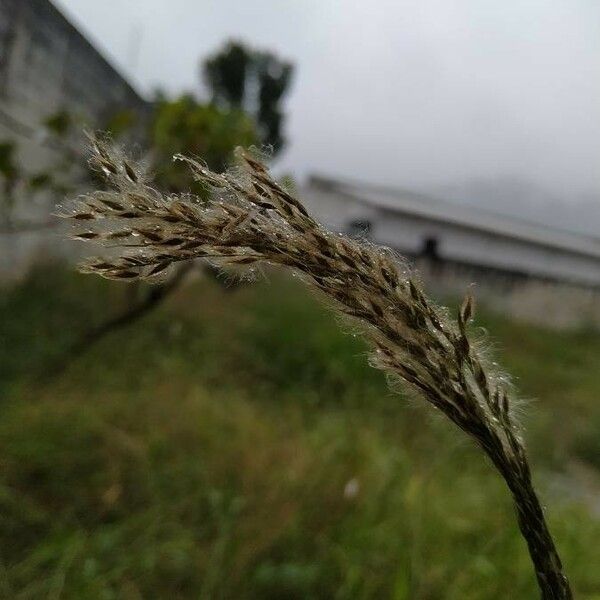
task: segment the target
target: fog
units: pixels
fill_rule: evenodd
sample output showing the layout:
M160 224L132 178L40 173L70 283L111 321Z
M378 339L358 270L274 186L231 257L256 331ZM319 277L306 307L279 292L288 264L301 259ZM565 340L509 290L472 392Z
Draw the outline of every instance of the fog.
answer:
M421 0L417 2L325 0L280 1L274 0L217 1L167 0L60 0L58 4L144 94L158 87L173 93L199 89L198 62L230 36L275 51L296 63L296 74L287 104L289 144L277 166L301 177L312 171L387 184L433 190L468 190L472 181L498 186L503 181L518 182L536 194L569 201L600 191L600 3L593 0L518 0L511 3L480 0Z

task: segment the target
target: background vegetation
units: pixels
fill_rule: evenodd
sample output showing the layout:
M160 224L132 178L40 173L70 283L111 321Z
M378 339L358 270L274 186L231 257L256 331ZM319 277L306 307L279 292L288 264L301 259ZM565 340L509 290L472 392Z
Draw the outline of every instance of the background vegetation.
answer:
M508 494L480 452L419 403L390 393L382 376L366 365L360 340L340 331L329 314L294 281L272 273L267 281L231 290L206 277L180 287L158 310L106 336L53 378L47 374L80 334L128 301L126 288L46 265L1 298L0 371L3 417L0 423L0 595L7 598L331 598L456 599L533 598L538 595L524 544L517 531ZM600 457L600 334L588 331L553 332L507 321L484 311L477 321L492 330L502 362L514 373L525 396L535 399L524 416L536 483L550 507L550 522L578 599L600 599L600 574L598 502Z

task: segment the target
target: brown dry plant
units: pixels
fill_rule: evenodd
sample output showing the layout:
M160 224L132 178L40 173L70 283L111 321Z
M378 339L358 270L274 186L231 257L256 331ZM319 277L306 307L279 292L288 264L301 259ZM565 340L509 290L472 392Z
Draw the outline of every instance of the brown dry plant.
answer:
M455 320L425 295L418 278L405 262L390 250L328 231L311 217L300 201L280 185L257 157L241 149L237 151L238 167L222 174L215 173L196 160L178 155L174 159L186 162L196 178L209 192L207 200L188 195L165 195L152 186L147 173L104 140L93 140L92 165L105 175L109 190L92 192L76 200L62 215L84 225L73 237L114 247L108 257L88 260L81 270L120 280L155 279L178 263L204 258L223 266L266 263L288 267L301 275L306 283L332 304L337 311L358 324L372 348L371 363L415 391L472 438L488 456L508 486L514 500L518 524L527 544L543 600L563 600L573 597L532 482L530 469L514 413L515 394L507 377L485 358L485 349L475 342L468 326L474 315L473 297L467 296Z

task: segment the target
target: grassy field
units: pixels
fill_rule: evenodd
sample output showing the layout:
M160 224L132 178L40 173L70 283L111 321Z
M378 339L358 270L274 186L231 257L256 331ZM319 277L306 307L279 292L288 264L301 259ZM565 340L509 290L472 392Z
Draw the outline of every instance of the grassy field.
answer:
M479 451L419 401L388 392L383 376L366 365L362 342L338 324L297 282L274 274L270 281L226 290L211 280L193 280L155 312L133 326L109 335L53 378L43 377L82 332L125 301L124 287L55 268L38 269L24 284L0 296L0 397L0 598L137 599L141 598L262 599L529 599L537 597L535 582L506 491ZM587 331L551 332L483 313L476 322L492 332L500 361L514 374L525 397L532 399L523 418L536 480L578 599L600 599L600 517L597 513L600 491L600 334Z

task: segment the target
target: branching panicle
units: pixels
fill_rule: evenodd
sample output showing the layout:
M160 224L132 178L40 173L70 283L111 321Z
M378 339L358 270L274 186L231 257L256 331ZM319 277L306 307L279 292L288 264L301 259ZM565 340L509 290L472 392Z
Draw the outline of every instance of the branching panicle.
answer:
M187 195L167 196L152 188L144 172L100 140L94 141L92 163L103 172L111 189L82 196L65 216L90 226L74 234L75 238L119 248L118 258L91 259L81 268L111 279L152 279L163 275L174 263L202 258L224 265L249 265L259 262L283 265L301 273L308 284L322 293L342 313L359 323L373 348L371 363L418 391L431 404L476 440L503 476L514 497L520 528L526 538L544 599L570 599L570 590L532 484L526 456L511 410L513 392L505 377L495 371L474 345L467 326L474 316L474 300L467 295L455 322L425 296L418 279L405 262L389 250L332 233L315 221L296 198L275 181L261 162L243 150L238 151L239 170L216 174L197 161L180 155L175 158L186 162L196 178L211 192L208 201Z

